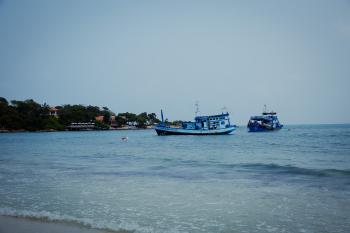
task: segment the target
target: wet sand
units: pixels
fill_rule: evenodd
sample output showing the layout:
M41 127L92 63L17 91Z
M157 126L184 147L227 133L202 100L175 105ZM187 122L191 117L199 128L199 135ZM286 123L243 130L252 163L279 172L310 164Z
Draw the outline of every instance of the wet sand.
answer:
M56 222L42 221L34 219L20 218L18 217L0 216L0 233L105 233L118 232L116 231L112 231L93 229L76 224L72 223ZM126 231L117 231L123 233Z

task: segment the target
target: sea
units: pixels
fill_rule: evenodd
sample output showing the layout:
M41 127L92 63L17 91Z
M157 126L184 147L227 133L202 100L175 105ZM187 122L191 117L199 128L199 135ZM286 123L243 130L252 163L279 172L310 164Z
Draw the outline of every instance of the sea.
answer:
M48 221L58 221L78 224L92 228L139 233L177 232L278 233L318 233L322 232L339 233L350 233L350 125L290 125L277 132L259 133L248 133L246 127L240 127L231 135L209 136L157 136L154 130L87 131L83 132L0 133L0 215L13 216Z

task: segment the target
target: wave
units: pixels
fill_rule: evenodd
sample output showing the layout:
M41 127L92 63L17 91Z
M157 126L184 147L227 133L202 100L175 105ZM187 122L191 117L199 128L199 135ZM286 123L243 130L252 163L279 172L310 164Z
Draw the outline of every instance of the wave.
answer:
M101 230L109 232L118 233L124 233L145 232L149 232L149 228L139 226L138 224L128 223L121 223L118 225L112 224L105 222L101 222L87 218L78 218L68 215L63 215L56 212L42 211L19 210L9 207L0 207L0 215L5 216L16 217L26 219L34 220L44 222L55 222L61 223L72 224L87 228Z
M328 168L324 169L300 167L291 165L281 165L274 163L247 163L227 164L211 162L205 162L195 161L189 160L191 161L182 161L179 163L180 167L183 166L195 167L203 169L208 168L215 167L220 169L223 173L226 170L231 170L241 172L267 173L279 174L300 175L304 175L322 177L347 176L350 176L350 169L336 169ZM170 168L165 166L154 166L153 169L156 170L165 170Z
M265 173L270 173L268 172L275 173L283 174L300 175L314 176L321 177L345 176L350 176L350 170L330 169L321 169L305 168L289 165L280 165L272 163L268 164L259 163L255 163L253 164L232 164L231 166L235 168L242 168L246 170L253 171L255 171Z
M343 178L350 179L350 170L330 169L324 169L306 168L289 165L281 165L273 163L266 164L262 163L239 163L235 164L209 163L204 163L200 162L196 163L190 162L192 163L183 163L175 164L171 166L167 165L157 165L149 167L148 169L142 170L111 171L95 172L89 173L94 175L103 176L132 177L130 176L141 177L165 177L178 179L193 180L211 178L223 178L225 179L235 177L240 174L260 175L289 176L305 176L317 178Z

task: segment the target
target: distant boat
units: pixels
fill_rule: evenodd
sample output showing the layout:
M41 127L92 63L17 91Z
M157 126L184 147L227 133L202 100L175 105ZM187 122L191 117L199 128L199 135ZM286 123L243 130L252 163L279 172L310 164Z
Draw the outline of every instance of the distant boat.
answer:
M171 127L164 122L163 116L163 112L161 111L162 122L155 126L155 130L159 136L168 135L220 135L229 134L236 129L236 125L231 125L228 112L216 115L204 116L196 116L194 122L183 122L180 128Z
M266 111L266 106L265 104L264 110L261 116L252 116L249 121L247 126L250 133L251 132L259 132L272 131L282 129L283 125L279 122L276 112L270 111L271 112Z

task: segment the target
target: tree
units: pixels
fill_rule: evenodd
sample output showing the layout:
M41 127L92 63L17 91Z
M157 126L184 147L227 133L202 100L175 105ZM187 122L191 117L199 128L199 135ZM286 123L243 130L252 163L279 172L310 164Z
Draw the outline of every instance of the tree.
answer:
M119 116L115 116L115 121L118 127L119 126L120 127L126 124L126 120L123 116L117 115Z
M139 116L138 114L136 118L137 126L141 128L147 127L146 126L148 122L148 116L146 112L142 112L144 113L140 113Z
M23 119L20 118L18 113L16 107L9 105L8 101L5 98L1 97L0 98L0 128L3 129L16 129L14 130L20 129L22 128L24 124Z
M94 119L89 118L86 113L86 109L85 106L81 105L64 105L60 111L59 118L59 122L63 125L69 125L70 123L77 122L88 122Z
M21 128L32 131L37 130L43 129L44 127L42 119L44 114L44 112L40 104L36 103L34 100L30 99L23 101L17 101L15 100L11 101L12 105L15 107L18 113L18 117L21 119L20 123L23 124Z
M133 113L125 112L127 113L119 113L118 116L125 118L126 122L135 122L137 119L136 120L137 116L137 115Z
M183 122L184 121L178 120L174 120L176 121L171 122L171 125L176 126L181 126Z
M157 117L155 113L151 113L147 115L149 116L148 117L150 124L153 124L160 123L160 121Z
M3 105L8 106L8 100L7 102L6 98L2 97L0 97L0 105Z
M5 98L1 97L0 98L0 117L6 114L8 110L8 102Z
M109 124L110 123L110 119L111 115L110 111L106 110L102 111L102 113L103 117L104 115L103 121L105 124Z

